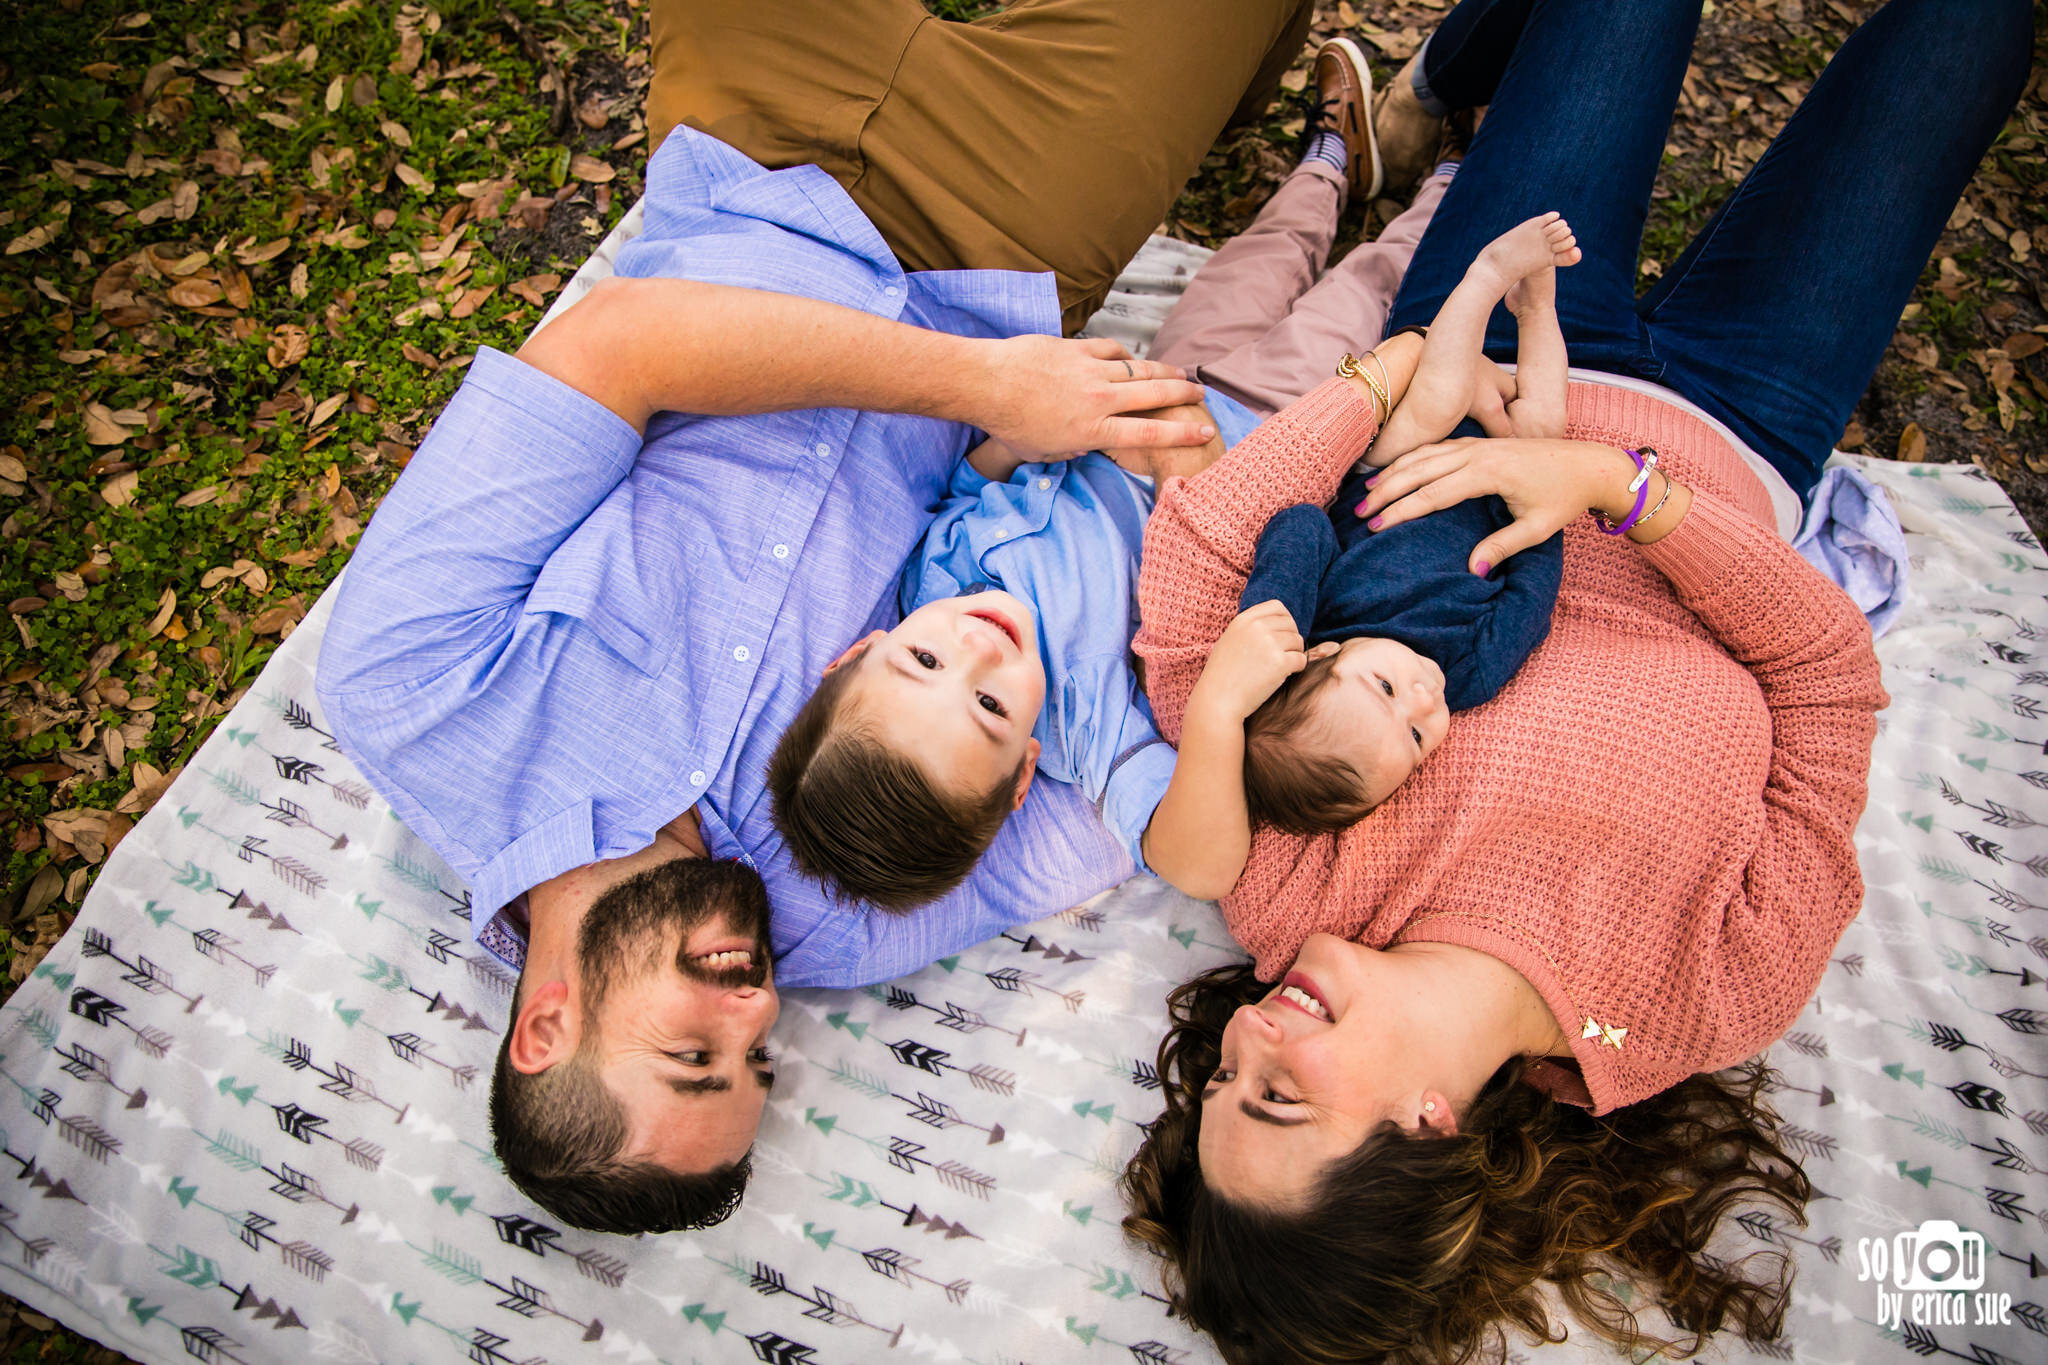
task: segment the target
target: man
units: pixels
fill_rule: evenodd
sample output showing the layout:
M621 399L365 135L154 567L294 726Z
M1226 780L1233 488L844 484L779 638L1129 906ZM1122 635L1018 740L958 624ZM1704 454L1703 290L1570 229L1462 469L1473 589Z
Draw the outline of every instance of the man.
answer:
M320 659L320 697L344 747L408 824L471 882L479 937L523 968L492 1094L493 1129L509 1174L540 1204L578 1226L637 1232L714 1223L736 1204L768 1083L772 947L782 984L845 986L887 979L1112 885L1132 868L1081 797L1041 783L965 887L905 918L840 904L795 874L768 818L767 755L841 641L893 623L895 576L976 429L1042 454L1117 445L1199 445L1212 433L1193 423L1126 416L1194 400L1198 388L1111 345L1042 335L1082 322L1238 105L1259 108L1306 32L1303 0L1036 0L975 26L933 22L910 0L790 7L675 0L656 6L651 127L678 130L649 163L645 232L619 254L618 274L533 337L514 359L486 350L364 535L341 592Z

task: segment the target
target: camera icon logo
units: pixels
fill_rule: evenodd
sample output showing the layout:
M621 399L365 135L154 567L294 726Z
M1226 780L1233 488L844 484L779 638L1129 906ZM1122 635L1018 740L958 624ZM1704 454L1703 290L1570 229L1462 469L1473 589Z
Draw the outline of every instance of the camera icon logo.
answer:
M1963 1231L1955 1222L1947 1220L1926 1220L1915 1230L1895 1235L1893 1249L1893 1270L1896 1289L1905 1292L1980 1290L1986 1279L1986 1242L1981 1234Z

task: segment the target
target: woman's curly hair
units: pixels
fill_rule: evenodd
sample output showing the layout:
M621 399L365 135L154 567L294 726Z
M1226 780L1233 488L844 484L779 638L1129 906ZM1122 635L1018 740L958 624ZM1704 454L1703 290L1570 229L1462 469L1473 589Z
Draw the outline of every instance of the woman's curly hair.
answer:
M1705 1252L1725 1216L1762 1203L1801 1223L1811 1184L1775 1139L1776 1118L1761 1101L1768 1074L1760 1062L1690 1078L1656 1097L1602 1116L1549 1098L1522 1081L1523 1059L1510 1060L1489 1080L1451 1137L1414 1137L1388 1122L1325 1171L1303 1214L1232 1204L1204 1186L1198 1162L1199 1094L1219 1062L1221 1033L1232 1012L1269 991L1245 964L1211 971L1173 990L1158 1063L1166 1107L1123 1174L1127 1236L1163 1255L1173 1308L1214 1338L1231 1365L1343 1362L1464 1362L1503 1345L1510 1323L1540 1340L1563 1340L1542 1303L1546 1281L1578 1321L1632 1353L1658 1348L1682 1359L1726 1327L1755 1342L1775 1338L1782 1329L1792 1266L1783 1253L1766 1251L1730 1264ZM1642 1328L1624 1295L1630 1288L1662 1307L1680 1333L1674 1341Z

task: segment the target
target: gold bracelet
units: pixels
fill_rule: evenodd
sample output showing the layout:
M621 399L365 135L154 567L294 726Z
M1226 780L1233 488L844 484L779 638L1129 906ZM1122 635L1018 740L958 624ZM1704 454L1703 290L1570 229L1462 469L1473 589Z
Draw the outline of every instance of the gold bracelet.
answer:
M1637 520L1631 530L1639 529L1645 526L1659 514L1671 495L1674 482L1668 473L1661 472L1665 481L1663 492L1654 506L1645 514Z
M1335 373L1340 377L1360 380L1365 384L1375 400L1377 424L1383 425L1391 411L1391 402L1388 390L1372 377L1351 354L1345 353L1337 364Z

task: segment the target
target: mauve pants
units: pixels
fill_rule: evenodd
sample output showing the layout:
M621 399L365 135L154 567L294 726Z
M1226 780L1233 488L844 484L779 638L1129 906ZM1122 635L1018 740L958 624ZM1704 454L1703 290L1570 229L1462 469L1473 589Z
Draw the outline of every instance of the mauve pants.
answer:
M1311 160L1284 181L1247 230L1230 241L1202 266L1161 328L1148 357L1194 370L1201 379L1265 417L1290 403L1329 377L1342 353L1361 354L1381 341L1391 304L1450 178L1434 174L1424 180L1411 207L1388 224L1376 241L1360 244L1326 271L1345 191L1337 171Z

